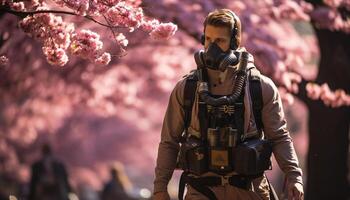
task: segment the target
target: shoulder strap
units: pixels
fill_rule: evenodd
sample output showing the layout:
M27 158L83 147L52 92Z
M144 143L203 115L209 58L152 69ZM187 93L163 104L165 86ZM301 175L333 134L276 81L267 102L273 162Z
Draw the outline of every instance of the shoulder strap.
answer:
M197 80L196 71L193 71L191 74L186 77L186 80L184 90L184 110L185 114L184 123L185 130L187 131L190 125L191 117L192 113L192 109L195 97L195 93L197 85Z
M244 88L241 93L234 105L234 111L235 109L234 116L236 125L239 137L238 139L238 143L242 142L243 141L244 131L244 115L245 111L244 102L244 95L245 91ZM243 89L244 87L245 87L246 83L246 81L244 81Z
M257 128L260 132L263 128L262 117L262 113L261 113L263 105L262 91L261 86L261 82L260 73L255 67L250 69L249 84L250 93L252 101L253 111L254 116L256 125L257 125Z

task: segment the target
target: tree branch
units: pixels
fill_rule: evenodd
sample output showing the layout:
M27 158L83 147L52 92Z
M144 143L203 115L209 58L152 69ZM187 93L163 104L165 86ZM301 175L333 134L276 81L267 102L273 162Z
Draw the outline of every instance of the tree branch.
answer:
M95 19L91 16L87 15L84 16L76 14L77 13L67 11L51 10L47 10L29 11L16 11L11 9L7 6L0 6L0 13L6 12L17 16L21 18L25 18L26 17L29 15L31 15L43 13L48 13L63 14L77 16L83 17L96 23L102 26L109 28L127 28L129 27L118 26L114 26L107 24L105 24Z

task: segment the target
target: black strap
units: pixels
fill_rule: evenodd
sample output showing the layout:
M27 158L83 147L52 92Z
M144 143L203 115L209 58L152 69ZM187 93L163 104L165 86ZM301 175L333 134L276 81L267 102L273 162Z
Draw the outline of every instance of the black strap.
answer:
M199 123L201 138L204 143L206 143L207 140L208 120L207 104L201 101L199 101L198 110L198 115Z
M184 125L186 132L187 132L189 125L190 127L190 123L192 112L192 106L194 102L195 97L195 93L197 85L197 81L193 74L186 78L186 79L184 91L184 113L185 111Z
M192 187L197 191L199 192L211 200L217 200L217 198L215 194L208 186L209 185L204 185L200 183L193 180L189 180L188 184Z
M251 98L252 99L253 113L255 120L256 126L257 124L257 129L261 132L263 128L262 115L263 100L262 95L261 82L260 77L260 73L256 68L252 68L250 71L249 82L250 88L249 86Z
M238 139L239 139L238 143L240 143L243 135L244 135L244 114L245 110L244 103L244 96L245 90L243 89L240 95L234 105L235 106L234 110L235 109L234 115L235 119L235 125L236 125L239 137ZM244 88L245 86L245 82L243 87Z
M220 183L222 182L217 182L217 180L209 179L213 177L211 177L193 178L187 175L189 174L185 172L183 172L180 178L179 190L178 197L179 200L183 200L184 192L185 185L187 184L194 188L194 189L210 199L211 200L217 200L217 198L214 193L208 186L213 186L222 184Z

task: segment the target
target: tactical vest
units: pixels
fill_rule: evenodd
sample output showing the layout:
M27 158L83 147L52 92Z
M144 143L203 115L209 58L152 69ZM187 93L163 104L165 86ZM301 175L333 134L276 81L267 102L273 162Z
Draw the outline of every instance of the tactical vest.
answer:
M272 150L269 142L260 138L244 138L244 89L241 93L234 105L224 105L217 107L210 106L200 101L198 103L198 116L200 127L200 137L189 134L188 129L190 125L191 118L198 78L197 79L196 70L187 76L184 91L185 130L181 140L181 146L177 164L185 172L191 174L200 175L209 171L224 175L234 171L247 176L261 174L271 166L270 158ZM249 70L249 87L252 104L252 109L259 135L261 137L263 126L261 112L263 104L260 77L260 72L254 67Z

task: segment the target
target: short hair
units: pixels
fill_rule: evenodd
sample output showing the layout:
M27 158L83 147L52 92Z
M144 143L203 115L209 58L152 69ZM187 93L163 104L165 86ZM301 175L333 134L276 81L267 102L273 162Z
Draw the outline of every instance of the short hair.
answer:
M232 11L228 9L216 9L208 14L204 21L203 26L204 24L204 32L207 25L217 26L222 27L226 27L230 29L231 31L231 37L234 37L236 41L235 42L237 47L239 47L241 43L241 22L238 16ZM234 29L236 29L236 30L234 34Z
M41 151L43 155L49 155L53 152L52 151L51 147L49 143L44 143L41 148Z

